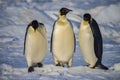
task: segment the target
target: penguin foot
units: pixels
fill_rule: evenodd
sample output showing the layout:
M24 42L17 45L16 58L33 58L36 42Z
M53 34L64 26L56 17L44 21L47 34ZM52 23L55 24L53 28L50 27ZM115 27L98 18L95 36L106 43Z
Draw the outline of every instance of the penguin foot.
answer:
M56 65L56 66L60 66L64 67L65 66L59 63L57 64Z
M67 67L70 68L72 67L72 64L67 63Z
M110 69L109 68L105 66L99 61L97 61L94 67L95 68L106 70Z
M68 68L71 68L72 66L67 65Z
M41 63L37 63L38 67L43 67L43 64Z
M57 66L61 66L59 62L58 64L55 65Z
M28 72L33 72L34 70L34 68L32 66L28 68Z
M106 70L108 70L108 67L107 67L102 64L98 65L94 68L96 68Z
M89 64L85 65L88 67L91 65Z

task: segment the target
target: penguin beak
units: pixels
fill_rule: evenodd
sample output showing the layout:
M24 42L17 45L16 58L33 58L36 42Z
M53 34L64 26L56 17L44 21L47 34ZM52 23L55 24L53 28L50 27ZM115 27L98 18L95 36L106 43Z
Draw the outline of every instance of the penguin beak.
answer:
M71 9L67 9L67 12L73 11Z
M72 11L71 9L67 9L66 12L66 14Z
M69 12L73 10L69 9Z

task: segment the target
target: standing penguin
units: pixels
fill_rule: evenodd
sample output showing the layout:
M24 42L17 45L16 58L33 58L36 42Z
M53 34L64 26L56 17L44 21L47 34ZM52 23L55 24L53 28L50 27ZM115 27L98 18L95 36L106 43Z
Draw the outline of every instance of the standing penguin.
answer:
M42 64L42 62L48 50L48 42L46 32L46 27L45 29L44 24L40 23L39 24L37 20L33 20L28 26L26 30L26 32L24 44L24 53L26 57L27 62L29 69L28 67L28 72L30 72L34 71L34 68L33 68L36 64L39 68L40 67L44 66Z
M72 65L73 56L75 49L75 36L73 31L73 27L70 21L66 18L66 14L70 11L72 11L72 10L65 8L61 8L59 12L59 16L57 20L55 22L53 28L51 40L51 51L53 55L55 64L57 66L63 66L64 68L64 64L67 64L68 67L71 67Z
M81 50L84 58L89 67L93 68L97 67L101 69L107 70L108 68L102 64L102 60L103 48L102 38L100 30L98 25L96 21L92 18L91 19L91 15L89 13L85 13L87 14L84 14L83 19L80 26L79 35L79 41Z

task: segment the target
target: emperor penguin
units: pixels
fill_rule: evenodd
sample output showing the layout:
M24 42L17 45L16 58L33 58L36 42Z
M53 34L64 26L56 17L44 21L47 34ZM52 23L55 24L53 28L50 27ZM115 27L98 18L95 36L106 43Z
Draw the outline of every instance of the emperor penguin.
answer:
M65 63L67 66L68 67L72 67L73 56L75 49L75 36L73 31L73 27L70 21L66 18L66 14L71 11L72 11L72 10L65 8L61 8L59 12L58 18L55 22L53 28L51 39L51 49L50 51L52 52L54 60L56 66L60 66L64 67Z
M39 23L37 20L33 20L28 26L26 30L24 45L24 54L25 54L28 66L28 72L30 72L34 71L34 67L37 65L38 67L42 67L42 65L43 67L42 62L45 57L48 50L48 42L47 38L46 29L43 23Z
M91 16L89 13L85 13L83 17L83 19L80 26L79 33L79 42L80 46L84 59L90 68L97 68L107 70L108 68L102 64L102 60L103 48L103 44L102 37L99 27L97 23Z

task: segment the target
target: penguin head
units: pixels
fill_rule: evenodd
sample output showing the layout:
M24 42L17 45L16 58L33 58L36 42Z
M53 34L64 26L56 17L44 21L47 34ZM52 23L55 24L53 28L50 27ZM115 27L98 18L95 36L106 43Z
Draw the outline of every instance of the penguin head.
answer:
M89 13L85 13L83 17L84 20L90 22L91 18L91 15Z
M37 20L33 20L30 25L32 26L35 31L36 31L36 30L39 26L39 24Z
M71 10L66 8L61 8L60 11L59 11L61 16L64 15L65 15L69 12L73 10Z

